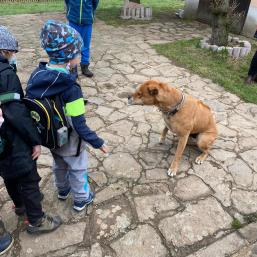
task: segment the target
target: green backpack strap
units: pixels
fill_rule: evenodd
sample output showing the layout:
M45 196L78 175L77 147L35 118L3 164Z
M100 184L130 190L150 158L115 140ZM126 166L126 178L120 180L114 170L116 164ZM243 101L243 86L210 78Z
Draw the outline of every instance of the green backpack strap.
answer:
M13 101L20 100L21 98L20 94L11 92L8 93L0 94L0 105L5 103Z

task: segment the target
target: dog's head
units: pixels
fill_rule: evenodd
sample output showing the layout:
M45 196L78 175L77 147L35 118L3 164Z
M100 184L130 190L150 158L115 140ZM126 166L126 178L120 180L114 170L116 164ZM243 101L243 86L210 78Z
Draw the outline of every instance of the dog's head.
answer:
M150 81L147 81L138 87L136 90L132 95L128 96L128 100L129 104L136 105L156 105L158 104L162 94L165 89L165 84L162 83L157 81L152 80L148 80Z

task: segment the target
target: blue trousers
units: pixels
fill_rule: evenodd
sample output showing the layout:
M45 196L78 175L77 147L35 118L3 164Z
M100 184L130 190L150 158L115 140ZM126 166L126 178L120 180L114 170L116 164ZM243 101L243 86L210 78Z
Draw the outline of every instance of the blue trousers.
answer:
M92 32L92 24L80 25L70 22L69 21L69 25L79 32L83 40L84 45L82 49L81 56L81 64L89 64L90 62L90 48Z

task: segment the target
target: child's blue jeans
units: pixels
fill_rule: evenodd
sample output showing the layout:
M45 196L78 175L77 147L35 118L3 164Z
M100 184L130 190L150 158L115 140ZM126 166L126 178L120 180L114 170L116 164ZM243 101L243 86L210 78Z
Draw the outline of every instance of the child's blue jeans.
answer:
M86 65L90 63L90 48L92 32L92 24L80 25L70 22L69 21L69 25L79 32L83 40L84 45L82 49L81 56L81 64L86 64Z
M88 183L87 172L87 165L88 161L86 149L79 154L81 155L78 156L62 157L52 153L54 160L53 166L53 170L55 178L55 184L59 191L67 191L70 187L74 200L75 201L79 202L87 200L89 196L90 188Z

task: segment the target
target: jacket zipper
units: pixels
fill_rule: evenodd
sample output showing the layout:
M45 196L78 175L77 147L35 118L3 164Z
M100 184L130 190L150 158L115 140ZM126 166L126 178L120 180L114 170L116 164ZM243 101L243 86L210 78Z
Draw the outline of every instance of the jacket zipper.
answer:
M81 25L82 18L82 14L83 4L83 0L81 0L80 3L80 23Z

